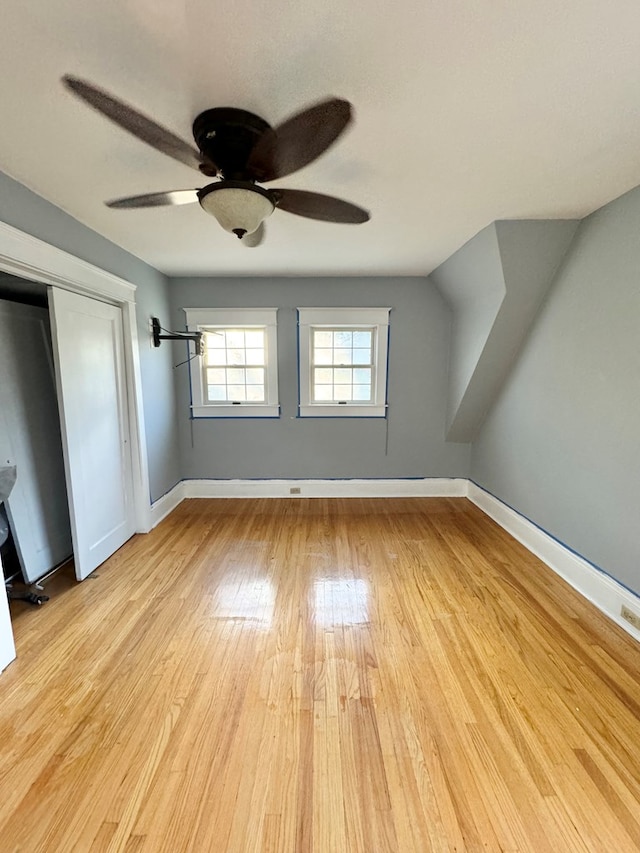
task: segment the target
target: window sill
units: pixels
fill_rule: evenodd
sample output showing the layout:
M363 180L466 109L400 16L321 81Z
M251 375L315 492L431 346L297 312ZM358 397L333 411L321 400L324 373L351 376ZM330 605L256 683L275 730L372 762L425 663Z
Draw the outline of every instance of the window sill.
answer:
M228 418L280 418L280 408L278 404L274 405L255 405L247 404L233 405L226 404L222 405L191 406L192 418L205 418L209 419Z
M372 418L370 417L382 418L386 417L386 405L359 405L354 403L343 405L299 405L299 417L335 417L350 418L359 417Z

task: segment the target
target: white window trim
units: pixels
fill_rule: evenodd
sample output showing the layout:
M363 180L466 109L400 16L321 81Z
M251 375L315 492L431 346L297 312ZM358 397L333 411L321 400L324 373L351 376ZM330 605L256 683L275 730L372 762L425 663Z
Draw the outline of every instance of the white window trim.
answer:
M386 417L388 334L390 308L381 308L364 307L362 308L298 308L299 350L299 417ZM338 404L312 403L311 398L311 328L323 327L333 328L344 326L352 329L376 327L376 351L374 361L376 365L373 402L350 401Z
M266 344L266 387L267 399L265 403L254 403L208 402L204 390L203 356L196 357L190 362L191 402L192 418L277 418L280 414L278 390L277 335L277 308L185 308L187 328L191 332L196 332L212 326L229 327L237 326L242 328L261 327L265 328Z

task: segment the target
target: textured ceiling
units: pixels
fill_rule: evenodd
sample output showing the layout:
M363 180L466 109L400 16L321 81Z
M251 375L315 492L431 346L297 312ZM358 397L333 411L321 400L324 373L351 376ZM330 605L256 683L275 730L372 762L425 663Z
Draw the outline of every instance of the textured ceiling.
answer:
M634 0L520 0L412 0L400 3L365 0L237 0L232 4L208 0L3 0L0 30L0 168L119 245L169 274L425 274L494 219L581 217L640 182L640 5ZM122 98L189 141L192 118L207 107L231 105L255 111L273 124L326 95L344 96L354 104L357 122L322 158L280 184L337 195L371 209L372 221L362 226L343 226L305 220L278 210L268 222L267 244L250 251L196 206L132 211L111 211L102 204L108 198L203 185L199 174L145 146L73 97L59 83L64 72L83 77Z

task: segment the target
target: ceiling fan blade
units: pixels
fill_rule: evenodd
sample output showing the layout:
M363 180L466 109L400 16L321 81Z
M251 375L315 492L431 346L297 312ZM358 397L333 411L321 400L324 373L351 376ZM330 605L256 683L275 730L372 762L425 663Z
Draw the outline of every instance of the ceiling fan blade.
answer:
M242 238L241 243L246 247L252 248L261 245L266 235L266 229L264 223L261 223L257 230L251 233L246 235Z
M84 101L118 125L155 149L192 168L199 169L202 161L198 152L188 144L168 130L159 125L136 110L86 81L67 75L62 78L65 86Z
M106 206L115 209L129 209L190 204L198 201L197 190L179 190L175 191L161 192L117 199L105 202Z
M247 166L247 173L257 180L263 182L283 177L300 169L320 156L340 135L351 121L352 111L350 103L343 99L330 98L295 115L276 128L268 130L259 138L250 155Z
M278 189L273 191L277 198L277 208L303 217L332 222L357 224L367 222L370 218L369 212L351 203L335 197L320 194L313 192L285 189Z

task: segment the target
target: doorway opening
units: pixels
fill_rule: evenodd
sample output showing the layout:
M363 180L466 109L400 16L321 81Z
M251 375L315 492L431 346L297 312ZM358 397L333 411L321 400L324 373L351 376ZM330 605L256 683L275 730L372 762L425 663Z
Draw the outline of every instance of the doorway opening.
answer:
M53 363L47 289L45 285L0 273L0 466L3 472L3 500L0 509L0 551L5 581L9 583L9 598L18 598L40 605L46 599L37 583L72 557L72 542Z

